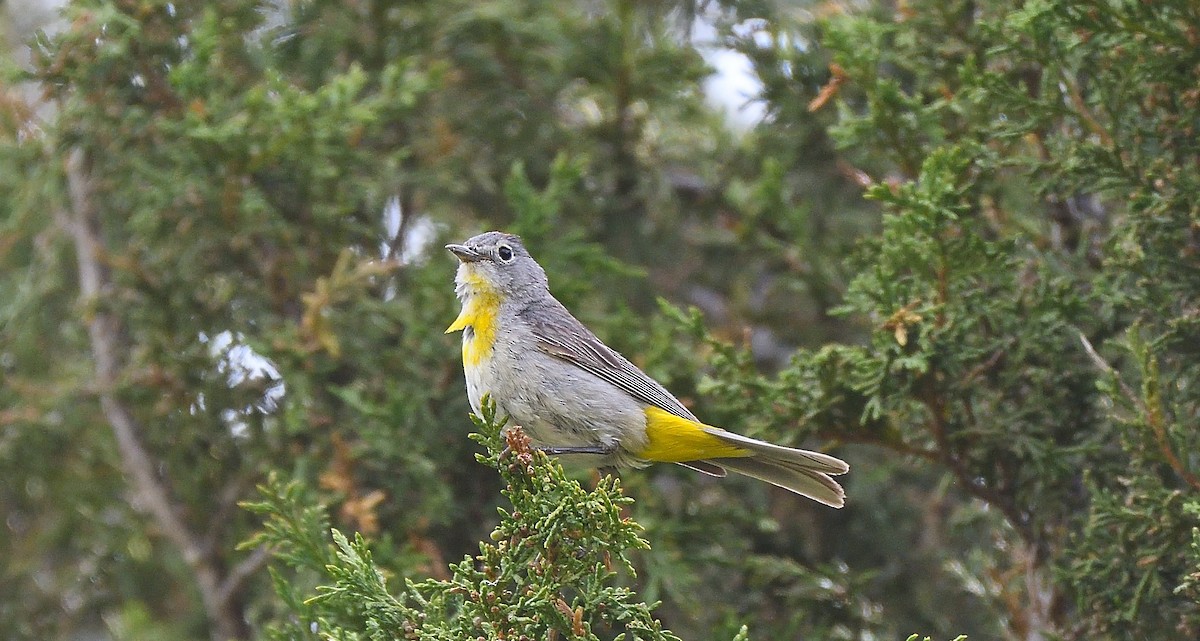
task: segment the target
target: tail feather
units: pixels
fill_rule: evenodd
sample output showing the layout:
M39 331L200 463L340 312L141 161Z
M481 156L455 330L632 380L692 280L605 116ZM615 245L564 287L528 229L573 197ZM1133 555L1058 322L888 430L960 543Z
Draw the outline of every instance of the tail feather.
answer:
M709 475L725 477L725 468L787 489L827 505L841 508L844 503L844 490L829 476L847 473L850 467L842 460L822 453L777 445L730 432L670 413L655 406L646 407L646 445L634 455L643 461L672 462Z
M693 461L677 462L677 464L692 470L711 476L719 478L723 478L727 476L725 468L713 461L705 460L695 460Z
M755 456L802 470L810 470L835 475L843 474L849 471L849 465L840 459L818 452L786 447L751 438L716 428L706 426L704 431L732 445L749 450Z
M799 469L793 466L782 464L778 461L761 458L738 458L734 459L720 459L709 463L717 463L732 471L773 484L834 508L844 507L845 494L843 488L827 474L813 469Z
M722 458L706 461L738 473L764 481L797 493L829 506L839 508L843 507L845 495L842 487L829 476L847 473L850 467L842 460L822 453L777 445L707 426L705 431L727 443L747 450L750 455L744 458Z

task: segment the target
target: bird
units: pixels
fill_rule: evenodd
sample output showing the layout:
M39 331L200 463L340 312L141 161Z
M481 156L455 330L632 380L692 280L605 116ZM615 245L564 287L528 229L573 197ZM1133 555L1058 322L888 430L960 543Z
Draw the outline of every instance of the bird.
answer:
M845 490L831 477L849 472L848 463L827 454L773 444L703 423L674 395L590 331L551 294L547 274L528 252L519 236L493 230L444 247L459 260L454 287L462 309L445 333L462 331L462 358L468 398L473 411L480 414L485 397L495 404L496 415L522 427L538 450L598 468L641 468L653 463L674 463L712 476L725 477L727 470L764 481L837 509L845 504Z

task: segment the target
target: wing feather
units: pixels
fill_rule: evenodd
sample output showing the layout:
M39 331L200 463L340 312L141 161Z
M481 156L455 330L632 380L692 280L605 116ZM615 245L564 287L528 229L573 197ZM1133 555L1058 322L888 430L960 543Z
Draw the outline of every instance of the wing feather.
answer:
M606 345L576 319L555 299L547 297L528 306L519 313L532 330L538 348L547 354L573 364L609 382L634 398L685 419L700 422L676 397L617 352Z

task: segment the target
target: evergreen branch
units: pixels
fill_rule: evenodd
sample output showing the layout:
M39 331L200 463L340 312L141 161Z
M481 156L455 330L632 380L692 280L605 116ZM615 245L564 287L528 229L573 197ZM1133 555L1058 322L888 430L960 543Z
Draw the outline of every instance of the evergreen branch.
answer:
M898 453L911 456L935 463L939 463L943 460L939 451L925 449L905 442L898 439L878 438L871 435L864 435L856 433L849 433L843 432L830 437L837 442L844 444L863 444L888 449Z
M1032 544L1036 541L1027 519L1023 518L1016 506L1007 497L984 484L977 482L965 467L950 444L946 429L946 409L944 399L935 391L929 390L921 395L921 400L930 412L931 418L930 428L934 438L939 461L948 468L961 485L971 494L999 510L1023 539Z
M1079 337L1085 351L1096 367L1116 381L1123 395L1140 410L1151 430L1157 447L1169 466L1193 489L1200 491L1200 478L1187 469L1172 447L1168 438L1161 409L1156 406L1151 406L1142 396L1138 394L1122 379L1117 371L1101 356L1083 333L1079 332Z
M947 466L958 481L972 495L999 510L1014 528L1028 543L1034 543L1035 537L1029 527L1027 519L1023 518L1020 513L1008 498L994 489L976 481L962 464L961 460L948 450L943 453L941 461Z
M449 578L406 579L396 595L387 588L391 573L375 561L368 542L358 533L352 539L329 528L321 507L313 506L297 483L281 484L273 474L260 489L265 500L243 506L266 517L263 531L242 546L259 545L255 557L269 553L296 569L318 570L329 582L316 587L316 595L306 597L285 579L276 579L276 590L300 619L301 630L315 624L329 639L553 639L637 638L646 641L679 641L653 615L654 605L640 601L631 589L617 585L619 569L633 577L628 551L648 548L640 526L623 514L632 500L624 496L616 479L604 478L590 491L568 478L559 463L535 448L518 426L504 427L505 420L496 418L494 405L485 398L481 413L472 417L479 430L470 437L487 448L476 459L500 472L511 507L500 509L500 520L489 539L479 545L479 554L449 566Z

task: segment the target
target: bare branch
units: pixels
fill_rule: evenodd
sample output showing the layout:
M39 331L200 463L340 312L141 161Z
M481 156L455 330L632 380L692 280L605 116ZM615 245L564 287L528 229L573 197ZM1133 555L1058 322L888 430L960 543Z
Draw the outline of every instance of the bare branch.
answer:
M227 611L220 597L219 573L200 541L172 505L165 482L156 474L154 462L139 438L142 429L130 411L116 396L120 374L120 332L117 318L104 308L100 301L111 289L101 258L102 240L90 181L83 152L74 149L65 162L70 209L65 218L76 248L81 298L88 309L86 324L95 364L95 381L102 411L114 434L122 464L134 492L134 507L151 515L163 534L179 551L192 570L211 624L214 641L223 641L244 636L237 618Z
M200 540L202 548L205 554L211 554L215 552L219 543L221 534L228 524L230 518L237 506L238 501L250 484L248 477L233 473L217 494L214 505L208 518L208 523L204 535Z
M154 470L154 464L139 439L140 428L128 410L114 395L119 373L116 320L96 302L106 293L106 279L99 258L99 238L89 183L82 170L82 152L74 151L67 162L67 176L72 209L71 230L76 246L81 295L89 309L87 327L95 364L95 376L102 409L114 432L122 461L134 484L138 506L152 514L167 537L182 550L191 564L198 559L200 550L185 524L174 511L166 491Z
M1134 392L1119 376L1114 368L1098 353L1085 335L1080 331L1078 335L1085 351L1095 366L1103 372L1113 376L1118 384L1123 394L1134 404L1145 413L1149 413L1141 397Z
M1007 352L1015 342L1015 339L1011 339L1005 342L1004 346L997 350L985 361L977 365L964 375L962 385L965 386L975 381L976 379L989 371L1002 361Z
M230 570L218 587L217 596L222 603L228 604L251 576L264 566L271 559L271 550L265 546L258 546L251 554L241 561Z

